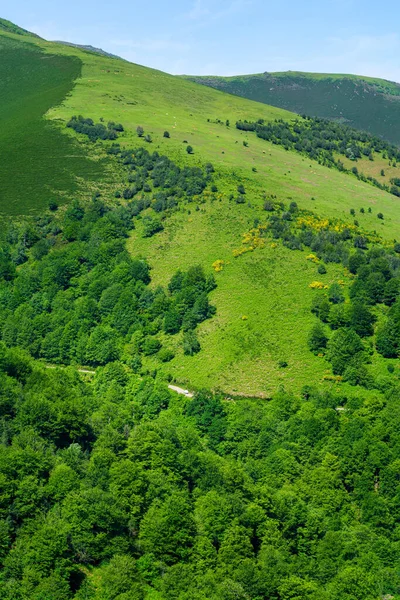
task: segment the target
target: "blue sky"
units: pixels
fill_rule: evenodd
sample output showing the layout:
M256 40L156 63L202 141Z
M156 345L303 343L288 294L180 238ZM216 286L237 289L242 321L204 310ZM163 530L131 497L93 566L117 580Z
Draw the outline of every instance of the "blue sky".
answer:
M298 70L321 72L353 73L386 78L400 82L400 35L399 31L400 2L387 0L381 4L371 0L302 0L202 0L139 1L134 0L16 0L0 10L0 15L48 39L56 39L97 46L135 62L173 73L229 75L269 71Z

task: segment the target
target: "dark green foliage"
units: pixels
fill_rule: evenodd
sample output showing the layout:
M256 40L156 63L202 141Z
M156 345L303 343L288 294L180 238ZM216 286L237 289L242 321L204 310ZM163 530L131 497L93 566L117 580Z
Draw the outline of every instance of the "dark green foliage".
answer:
M400 291L400 279L396 278L393 278L387 281L385 285L383 297L383 301L386 305L391 306L397 299L399 295Z
M338 600L348 597L366 599L395 594L400 584L396 566L400 557L394 525L399 517L396 499L398 492L398 392L393 390L384 397L343 397L334 392L320 392L307 387L301 400L282 391L266 402L230 398L202 390L186 401L171 402L171 394L164 383L149 377L141 379L118 361L97 370L92 383L83 381L73 369L49 370L19 350L9 350L0 344L0 405L3 409L1 420L0 467L0 596L6 600L25 597L37 600L94 600L145 599L148 595L195 600L324 598ZM359 366L346 367L346 379L360 382L365 375ZM187 280L199 281L197 268ZM179 287L184 276L176 277L172 287ZM343 415L335 408L345 408Z
M267 200L264 204L264 207L263 207L265 211L272 212L275 210L274 204L270 201Z
M135 205L108 207L96 197L86 207L75 200L60 218L53 216L35 227L23 224L19 226L11 225L6 237L13 241L0 250L0 330L2 338L9 346L22 347L35 357L62 364L79 363L96 367L121 359L135 370L140 369L140 355L149 356L157 354L162 345L157 336L163 324L165 333L174 334L183 328L190 333L185 347L190 355L200 350L194 331L198 324L213 316L215 309L209 304L208 294L215 286L215 278L206 276L200 267L194 267L185 272L180 271L173 277L168 291L161 289L152 290L147 286L150 282L149 268L145 261L132 258L125 249L125 239L133 226L132 215ZM160 227L160 220L146 215L143 220L145 233L153 235ZM173 356L165 352L159 359L165 362L171 360ZM24 254L18 253L22 239L24 243ZM18 272L15 267L20 262L24 263Z
M317 316L324 322L327 322L331 307L328 299L324 294L319 294L314 296L312 302L311 311Z
M197 393L187 406L186 411L187 415L196 419L196 426L200 429L202 433L207 435L210 445L214 448L223 441L227 429L226 412L222 402L222 398L217 395L210 394L208 391L204 390Z
M325 332L324 328L321 323L317 322L314 326L309 334L308 343L310 350L315 353L318 353L325 350L328 340L328 338Z
M163 226L160 220L149 216L145 216L143 220L143 237L151 237L157 233L163 230Z
M262 118L258 122L237 121L236 128L243 131L255 132L258 137L276 144L282 145L286 150L293 150L302 153L328 167L334 167L341 171L346 171L342 162L337 158L337 154L344 156L354 162L363 156L369 156L373 161L373 152L381 153L385 152L391 159L400 160L400 151L397 147L367 133L358 131L344 126L339 123L318 118L307 117L289 122L281 119L266 123ZM370 176L364 176L355 165L350 171L359 179L370 183L395 195L400 195L400 189L395 185L389 186ZM355 215L355 210L350 208L350 214Z
M176 308L172 308L165 314L164 321L164 331L168 334L173 334L177 333L180 329L182 324L182 317Z
M160 350L161 346L161 342L156 338L151 337L147 337L142 346L143 352L144 355L147 356L152 355L156 353Z
M374 331L373 326L376 320L375 316L361 301L357 300L352 303L350 311L350 319L349 324L352 328L359 336L363 337L372 335Z
M358 359L360 359L364 349L361 338L356 332L351 329L339 329L333 333L328 345L328 357L331 363L334 374L341 375L345 372L349 365L357 363Z
M160 156L158 152L150 153L145 148L125 149L118 153L118 159L129 172L129 182L135 185L126 189L126 199L130 199L137 195L147 183L154 191L152 207L158 212L175 208L179 201L188 200L195 195L199 195L204 191L211 176L209 169L206 164L205 172L198 167L180 167L171 160L165 156ZM147 207L141 198L135 204L135 209L138 214Z
M58 204L55 200L51 200L49 203L49 210L54 211L56 211L58 208Z
M344 302L344 296L341 289L340 285L336 283L333 283L330 287L328 291L328 300L334 304L338 304Z
M378 328L376 336L376 346L377 350L383 357L388 358L396 358L398 354L398 347L399 349L398 341L397 332L395 327L393 321L388 320L384 325Z
M109 122L107 127L101 123L95 124L92 119L79 116L73 116L67 124L67 127L71 128L78 133L86 135L92 142L99 140L114 140L118 138L118 133L124 130L122 125Z
M357 252L354 254L352 254L349 258L348 264L349 270L352 274L356 274L359 268L364 265L366 264L366 259L363 253L361 252Z
M183 342L183 351L185 355L189 355L191 356L198 353L201 348L196 333L191 329L184 333Z

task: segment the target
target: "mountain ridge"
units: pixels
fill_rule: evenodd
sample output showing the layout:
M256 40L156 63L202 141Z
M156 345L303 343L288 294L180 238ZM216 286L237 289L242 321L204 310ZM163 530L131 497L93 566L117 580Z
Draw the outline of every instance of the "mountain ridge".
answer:
M400 145L400 84L384 79L347 74L328 74L291 71L271 73L267 72L256 74L227 77L209 76L181 76L184 78L229 93L288 110L296 113L335 120L379 136L393 143Z

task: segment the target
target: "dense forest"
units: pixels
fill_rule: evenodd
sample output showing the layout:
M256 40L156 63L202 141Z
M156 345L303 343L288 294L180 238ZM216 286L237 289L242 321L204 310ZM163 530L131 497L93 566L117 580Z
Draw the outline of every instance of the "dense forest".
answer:
M393 389L383 397L342 396L305 388L300 398L280 391L270 402L244 400L229 402L221 395L199 392L191 399L171 395L164 383L149 376L142 379L118 360L98 369L92 383L84 383L72 367L49 371L18 348L8 349L0 345L0 382L1 432L0 459L1 597L7 600L114 600L142 599L219 600L305 599L310 600L374 600L400 593L398 531L400 483L399 459L399 389Z
M290 122L281 120L266 123L262 118L256 122L239 121L235 124L238 130L256 132L257 137L282 146L288 150L294 150L307 156L325 166L354 174L358 179L372 184L399 197L400 193L400 181L396 178L388 184L380 182L375 177L363 175L355 165L351 170L346 169L339 156L343 156L356 163L358 159L365 157L373 161L375 154L379 154L395 165L400 161L400 151L398 147L387 142L380 138L326 119L305 117Z
M216 286L213 274L205 275L202 269L195 265L186 272L176 271L167 288L150 288L150 269L143 259L131 257L125 246L129 231L140 221L143 236L151 236L163 229L162 220L206 187L208 177L198 168L181 169L168 159L139 149L121 153L120 159L128 168L127 186L115 195L123 198L123 205L117 200L107 204L97 194L85 205L75 201L61 214L57 216L57 205L51 205L53 211L31 223L10 223L3 233L4 239L0 252L0 330L3 341L10 347L19 346L36 358L43 358L52 363L100 366L118 358L139 372L142 356L156 356L160 362L169 362L175 355L168 345L168 337L181 333L183 353L191 355L201 351L196 332L197 325L212 316L215 311L207 296ZM118 146L112 146L110 151L120 153ZM96 127L86 123L85 127Z

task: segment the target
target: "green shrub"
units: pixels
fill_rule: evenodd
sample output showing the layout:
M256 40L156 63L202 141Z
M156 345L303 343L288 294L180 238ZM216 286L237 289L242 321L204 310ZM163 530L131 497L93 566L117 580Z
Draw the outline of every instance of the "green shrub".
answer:
M142 348L143 350L143 354L146 356L154 355L155 354L159 351L161 347L161 343L157 338L151 337L147 337L144 342Z
M309 335L308 340L308 345L311 351L317 354L322 351L326 349L328 338L325 332L324 328L321 323L317 322L313 327Z
M166 363L166 362L170 362L174 357L174 352L169 349L166 348L162 348L158 353L158 357L160 361Z
M196 334L194 330L189 330L184 333L183 340L183 350L185 355L189 355L191 356L199 352L201 348Z

